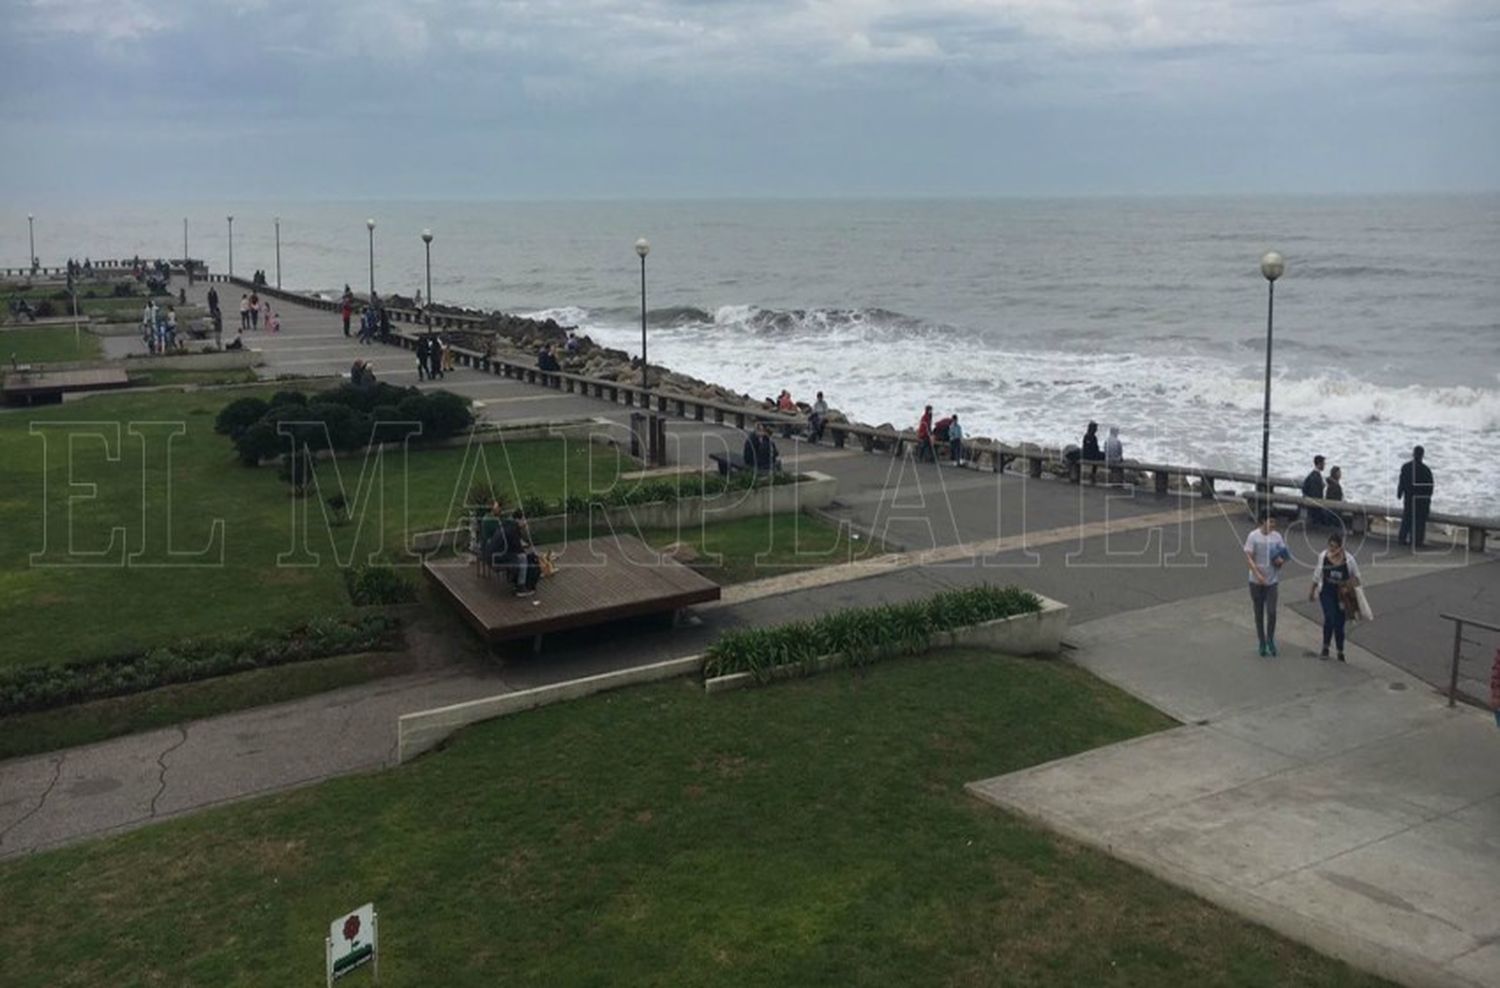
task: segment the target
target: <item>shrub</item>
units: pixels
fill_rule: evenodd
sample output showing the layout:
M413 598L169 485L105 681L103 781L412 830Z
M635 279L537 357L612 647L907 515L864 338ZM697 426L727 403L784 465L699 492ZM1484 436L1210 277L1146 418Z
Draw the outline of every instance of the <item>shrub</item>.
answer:
M221 410L215 420L214 428L217 433L235 438L264 417L271 407L261 398L246 397L235 400Z
M350 618L318 618L280 632L256 631L193 639L91 663L23 667L0 672L0 716L61 706L231 673L333 655L393 648L400 643L400 620L386 614L372 613Z
M536 518L543 517L557 512L557 507L554 503L543 497L536 495L528 494L521 497L519 507L523 514L529 518Z
M282 390L273 394L269 403L271 407L288 406L307 406L308 398L303 392L292 390Z
M234 438L234 445L241 462L248 466L256 466L266 459L288 451L288 441L285 437L278 434L275 423L263 418L246 429Z
M113 297L130 297L135 295L135 289L133 284L127 281L117 283L113 286L112 293Z
M345 585L351 600L357 606L402 604L415 600L417 594L415 586L403 577L392 567L386 565L357 566L344 571Z
M706 652L705 677L745 672L764 682L778 670L810 672L818 659L829 659L838 664L861 665L885 656L925 650L932 634L1041 610L1041 601L1034 594L1015 586L996 587L988 584L977 587L942 591L928 598L906 603L854 609L831 613L807 622L794 622L775 627L730 631L719 638Z

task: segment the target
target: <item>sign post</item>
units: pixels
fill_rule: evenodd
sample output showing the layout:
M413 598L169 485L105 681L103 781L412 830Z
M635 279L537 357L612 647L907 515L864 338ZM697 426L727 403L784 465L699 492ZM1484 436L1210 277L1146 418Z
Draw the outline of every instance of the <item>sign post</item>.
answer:
M332 922L326 942L326 984L330 988L336 980L367 963L371 964L375 980L378 984L378 916L371 902Z

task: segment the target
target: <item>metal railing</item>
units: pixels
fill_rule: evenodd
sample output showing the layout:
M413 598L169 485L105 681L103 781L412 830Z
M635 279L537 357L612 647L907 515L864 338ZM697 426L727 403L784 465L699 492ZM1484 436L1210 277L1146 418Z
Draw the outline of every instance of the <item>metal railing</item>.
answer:
M1442 613L1440 618L1454 622L1454 633L1448 692L1448 707L1455 706L1458 694L1458 682L1462 648L1463 644L1479 645L1483 643L1463 637L1463 632L1466 625L1494 632L1500 633L1500 625L1493 624L1475 619L1446 613Z

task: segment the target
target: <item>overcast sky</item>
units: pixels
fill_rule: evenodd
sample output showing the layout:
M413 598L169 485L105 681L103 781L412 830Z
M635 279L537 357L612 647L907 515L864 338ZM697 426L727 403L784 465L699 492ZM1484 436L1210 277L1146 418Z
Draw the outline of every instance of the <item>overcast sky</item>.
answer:
M490 198L1308 193L1495 190L1500 180L1500 0L547 0L3 0L6 28L0 39L0 120L9 150L0 159L7 198Z

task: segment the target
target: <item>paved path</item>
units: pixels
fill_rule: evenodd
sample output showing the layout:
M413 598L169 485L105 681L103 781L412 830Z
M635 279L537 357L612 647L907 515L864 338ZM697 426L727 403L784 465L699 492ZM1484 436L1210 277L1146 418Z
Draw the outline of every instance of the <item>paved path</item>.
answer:
M1355 644L1348 665L1316 659L1320 627L1296 614L1282 613L1280 659L1258 659L1245 645L1255 637L1243 588L1090 622L1071 631L1075 661L1184 722L1182 727L970 785L977 795L1102 849L1303 942L1405 983L1500 987L1500 913L1493 904L1500 881L1500 737L1490 714L1465 706L1449 710L1426 686Z
M1354 541L1378 606L1420 600L1423 611L1360 628L1347 667L1289 654L1271 663L1252 658L1240 544L1247 524L1242 508L925 465L883 456L782 442L784 459L835 475L841 494L829 514L904 551L897 559L784 575L730 589L720 604L697 611L698 624L670 632L643 625L617 637L606 653L590 635L559 636L544 655L492 668L403 677L54 754L0 763L0 858L112 832L230 800L390 764L397 714L693 653L728 628L773 622L981 582L1019 582L1071 604L1077 661L1184 721L1185 727L975 785L980 794L1122 855L1302 940L1417 982L1496 985L1500 925L1492 917L1500 825L1500 731L1474 709L1447 710L1427 687L1380 660L1379 654L1428 663L1447 646L1413 630L1430 609L1480 601L1500 567L1458 552L1415 558L1376 538ZM408 352L347 342L328 313L283 305L283 333L250 338L267 356L262 375L344 373L356 354L373 359L382 380L417 384ZM475 399L492 421L597 416L622 429L630 409L461 369L439 384ZM701 465L708 450L739 448L740 433L709 424L670 420L674 462ZM1310 645L1314 628L1285 610L1283 640ZM1300 563L1309 562L1321 538L1288 533ZM1293 564L1287 585L1302 588L1307 570ZM225 289L224 306L232 315L238 290Z

